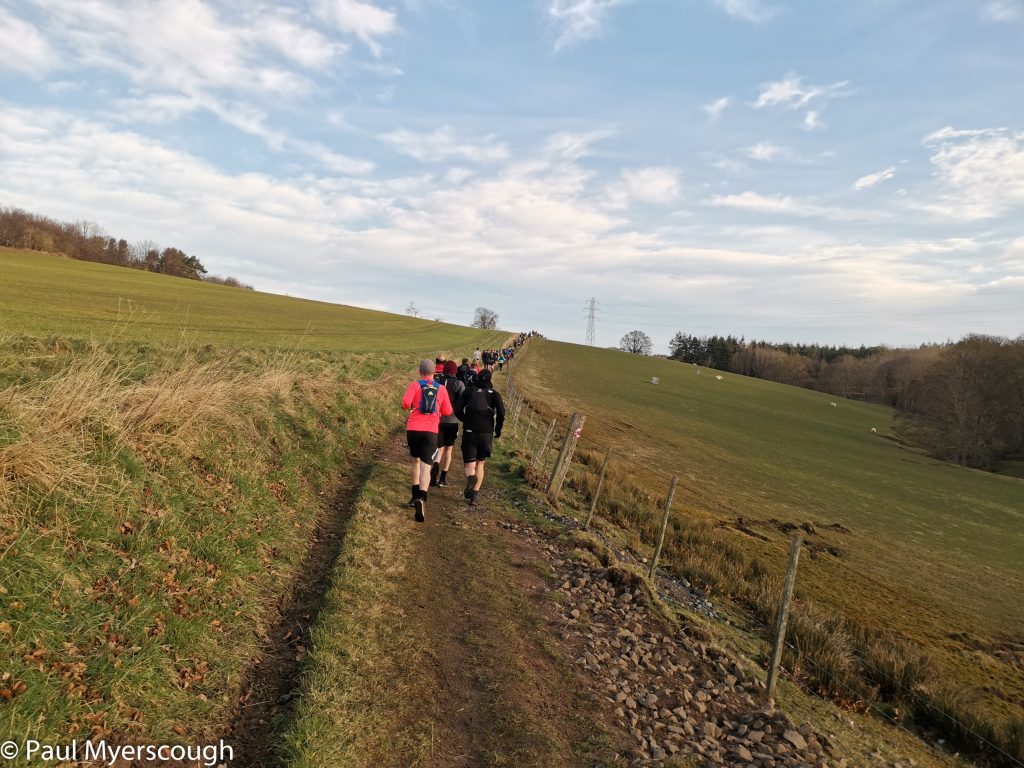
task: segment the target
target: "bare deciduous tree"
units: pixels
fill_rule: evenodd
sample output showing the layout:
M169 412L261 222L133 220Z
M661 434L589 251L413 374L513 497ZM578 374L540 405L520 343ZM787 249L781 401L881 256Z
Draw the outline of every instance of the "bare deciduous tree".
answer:
M497 313L492 310L485 307L477 307L474 313L474 318L472 323L472 327L476 328L492 330L497 329L499 317Z
M653 347L650 337L642 331L638 330L634 330L627 333L620 339L619 348L624 351L635 354L646 355L650 355Z

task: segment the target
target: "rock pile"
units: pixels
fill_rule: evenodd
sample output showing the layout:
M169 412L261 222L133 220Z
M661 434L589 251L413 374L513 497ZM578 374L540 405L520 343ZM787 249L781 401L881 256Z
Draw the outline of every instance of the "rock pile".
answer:
M796 726L786 714L765 706L761 681L752 678L726 653L684 633L669 634L651 609L644 590L620 570L594 567L565 559L556 548L546 544L543 549L557 577L550 594L559 610L564 636L584 677L635 746L629 755L635 765L659 765L678 757L680 765L739 766L746 768L845 768L847 761L834 755L830 742L807 724ZM504 524L511 531L536 537L526 526Z

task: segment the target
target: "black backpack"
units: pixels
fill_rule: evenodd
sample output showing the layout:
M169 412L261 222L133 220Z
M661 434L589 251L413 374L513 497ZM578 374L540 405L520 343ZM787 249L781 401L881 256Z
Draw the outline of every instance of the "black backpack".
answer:
M450 403L455 403L458 398L458 387L455 385L461 380L456 376L444 376L444 384L449 396Z
M474 386L470 395L465 410L468 413L478 414L483 413L493 413L496 409L491 405L493 398L494 389L485 389Z

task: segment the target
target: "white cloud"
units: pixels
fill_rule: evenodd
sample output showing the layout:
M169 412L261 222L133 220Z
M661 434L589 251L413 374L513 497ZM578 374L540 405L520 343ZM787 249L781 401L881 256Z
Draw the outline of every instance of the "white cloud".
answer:
M766 162L773 160L785 154L785 148L766 142L759 142L746 148L745 152L748 157L755 160Z
M280 13L263 8L246 16L229 18L223 10L200 0L141 0L126 4L109 0L94 0L82 3L59 0L37 0L47 25L82 66L116 71L140 89L180 93L192 97L234 94L249 98L288 99L309 92L312 83L305 74L269 60L268 50L286 54L283 47L302 46L302 51L287 51L286 59L303 65L321 67L343 47L330 44L317 32Z
M597 143L613 136L616 132L611 129L599 129L586 132L576 132L566 131L558 132L549 136L544 143L543 155L546 161L550 162L554 160L575 161L592 154L592 146Z
M825 126L820 117L820 111L814 109L806 111L802 125L805 130L814 130Z
M892 178L895 174L896 168L892 166L881 171L863 176L854 182L853 187L856 190L863 190L873 187L881 182Z
M751 191L746 191L738 194L722 195L715 195L708 201L709 205L723 207L738 208L768 213L783 213L799 215L815 215L818 209L789 196L778 195L774 196L767 196Z
M823 206L808 200L785 195L764 195L751 191L735 194L713 196L704 203L712 206L747 210L762 213L824 218L839 221L852 221L873 220L888 218L888 214L854 209Z
M0 71L7 69L35 78L41 77L59 65L59 57L47 38L33 25L10 13L5 8L0 7L0 53Z
M613 8L625 2L627 0L548 0L547 15L557 34L554 46L556 51L599 36Z
M983 4L980 10L981 18L986 21L993 22L1012 22L1024 19L1024 1L1020 0L990 0Z
M326 67L338 56L348 51L348 46L328 39L316 29L302 25L284 15L266 17L251 30L252 38L303 66L312 69Z
M680 189L678 170L662 166L650 166L641 168L623 169L620 173L620 179L609 186L607 193L608 203L614 208L625 208L633 201L654 204L663 204L671 202L679 197Z
M784 79L763 84L754 106L755 108L776 107L787 109L799 109L807 106L813 101L832 97L841 93L849 81L842 81L828 85L815 85L805 84L802 77L790 72Z
M976 220L996 217L1024 206L1024 132L1000 128L961 130L946 127L926 136L923 143L934 151L930 159L934 169L933 176L938 186L937 199L918 202L917 206L937 214L967 220Z
M429 132L419 132L406 129L400 129L381 135L380 139L399 152L424 162L439 162L455 158L461 158L472 162L481 163L500 161L508 158L509 151L506 145L500 142L492 135L473 140L458 137L450 126L446 125Z
M725 96L703 106L702 109L708 114L711 121L717 120L723 112L731 103L731 97Z
M763 23L777 15L778 10L769 6L761 0L713 0L715 5L731 16L752 23Z
M333 24L341 31L355 36L364 43L375 56L380 56L382 49L379 39L395 33L397 29L397 19L394 11L383 9L371 3L360 0L317 0L315 10L319 17Z
M782 80L769 82L762 85L757 98L753 105L754 109L777 108L785 110L807 109L802 125L807 130L813 130L824 125L821 119L821 114L827 101L844 95L848 81L842 81L827 85L817 85L805 84L803 77L790 72Z

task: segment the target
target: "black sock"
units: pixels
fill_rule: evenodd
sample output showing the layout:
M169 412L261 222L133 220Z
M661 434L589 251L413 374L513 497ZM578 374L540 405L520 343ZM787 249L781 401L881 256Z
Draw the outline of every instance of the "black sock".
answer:
M440 474L440 478L443 482L444 481L446 480L447 470L441 470Z
M419 496L419 497L422 501L426 502L428 498L428 491L420 489L418 492Z
M412 484L411 487L411 497L414 501L417 497L419 492L419 488L418 484Z

